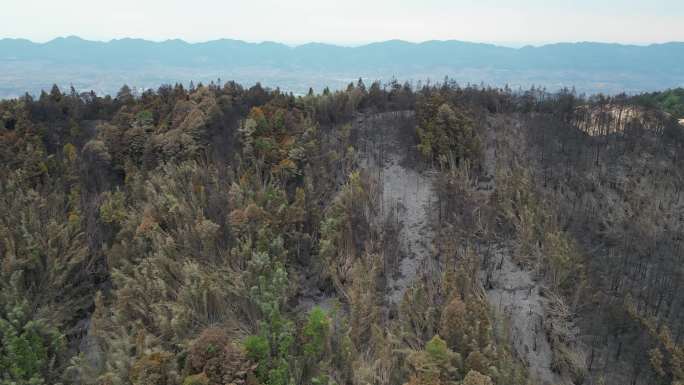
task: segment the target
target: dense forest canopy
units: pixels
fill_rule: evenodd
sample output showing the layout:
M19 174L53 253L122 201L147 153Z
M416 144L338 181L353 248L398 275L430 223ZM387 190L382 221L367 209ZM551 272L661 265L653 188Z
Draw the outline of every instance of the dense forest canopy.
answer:
M449 80L415 89L399 82L366 84L360 79L342 90L299 96L257 85L247 88L233 82L193 86L167 85L137 95L125 86L113 97L54 88L40 94L0 102L0 384L132 384L136 385L293 384L542 384L550 378L562 384L684 384L684 314L682 246L684 239L684 141L682 89L636 96L583 96L567 89L551 94L540 88L517 92L507 88L461 87ZM426 202L426 214L408 206L407 189ZM498 306L524 292L527 309ZM507 271L529 286L512 288L501 283ZM516 328L538 306L541 310L534 327ZM411 269L404 245L422 255ZM425 220L418 235L412 229L411 214ZM531 357L545 352L548 365ZM395 195L404 205L386 199Z

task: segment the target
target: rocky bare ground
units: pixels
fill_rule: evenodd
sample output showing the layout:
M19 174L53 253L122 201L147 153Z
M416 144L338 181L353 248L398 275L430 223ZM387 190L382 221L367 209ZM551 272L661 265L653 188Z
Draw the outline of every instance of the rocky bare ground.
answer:
M393 306L400 302L406 289L414 282L419 271L430 264L434 234L431 215L436 198L433 186L433 177L429 171L421 168L414 140L415 126L413 111L387 113L359 115L353 123L353 130L357 138L355 145L358 152L358 167L371 175L380 184L379 214L373 225L389 230L397 230L397 247L389 247L387 252L397 254L385 256L387 261L393 261L388 265L387 284L387 302ZM315 306L331 308L336 301L334 296L313 287L301 294L296 302L299 310L306 311Z
M418 271L431 260L434 234L431 217L436 199L432 177L429 171L421 167L414 140L415 124L413 112L394 112L360 117L356 124L360 137L360 166L376 177L381 186L382 195L380 204L381 220L393 222L398 229L398 245L395 256L390 256L389 260L395 261L395 265L390 268L387 285L388 300L392 305L400 302L406 290L416 278Z
M427 173L406 167L401 165L401 154L391 154L385 162L382 169L383 199L383 207L385 211L395 210L392 214L400 223L399 240L399 246L400 254L398 274L392 275L389 280L389 300L395 304L400 302L405 291L415 279L419 268L432 254L432 242L434 234L430 221L430 213L436 200L431 178Z
M542 385L555 385L568 384L569 382L551 369L553 353L545 331L546 310L548 306L547 299L542 295L543 290L540 284L534 280L531 272L524 269L514 263L511 257L511 248L502 245L494 248L490 263L489 269L486 274L485 285L487 298L493 309L507 321L514 350L518 357L523 360L528 367L530 375Z

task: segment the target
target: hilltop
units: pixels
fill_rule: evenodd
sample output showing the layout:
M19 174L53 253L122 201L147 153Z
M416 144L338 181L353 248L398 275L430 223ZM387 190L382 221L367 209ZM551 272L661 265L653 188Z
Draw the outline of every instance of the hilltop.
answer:
M341 91L300 96L232 82L187 88L165 85L136 97L125 86L114 97L62 92L57 86L40 97L0 101L0 273L0 382L21 384L108 385L288 385L292 384L411 385L681 384L684 380L684 272L681 251L684 247L684 131L672 113L649 101L672 100L679 90L631 97L579 96L567 90L557 93L457 86L450 82L417 88L358 82ZM676 112L678 103L663 103Z

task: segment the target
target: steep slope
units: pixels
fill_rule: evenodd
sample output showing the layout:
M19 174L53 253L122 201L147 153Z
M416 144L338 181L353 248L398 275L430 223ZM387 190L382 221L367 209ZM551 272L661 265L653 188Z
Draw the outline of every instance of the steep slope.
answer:
M434 219L436 198L431 173L420 164L414 140L415 121L413 110L389 113L360 116L355 125L360 134L360 167L367 170L376 177L381 186L382 195L379 223L388 221L398 229L398 244L396 250L397 255L388 258L396 262L388 281L388 298L390 303L395 305L400 302L407 288L413 283L420 268L428 268L433 267L432 257L434 253L432 249Z
M483 267L482 280L487 299L492 309L506 321L507 327L515 353L527 366L530 377L539 381L540 385L552 385L571 384L572 382L551 370L553 354L551 346L545 332L544 324L546 316L547 301L542 295L543 289L541 284L535 280L532 272L515 264L512 258L513 251L511 246L502 242L488 248L488 263ZM489 117L485 126L484 173L486 183L480 183L479 187L489 200L496 187L497 159L497 132L503 125L510 129L520 130L522 122L514 118Z
M550 385L573 384L569 380L552 371L553 352L546 335L545 326L546 313L548 307L547 300L542 296L543 288L533 277L531 272L524 269L514 263L511 258L511 248L502 247L493 249L492 264L488 268L486 282L486 289L487 298L492 308L509 321L509 330L516 354L526 363L531 377L537 379L541 385Z

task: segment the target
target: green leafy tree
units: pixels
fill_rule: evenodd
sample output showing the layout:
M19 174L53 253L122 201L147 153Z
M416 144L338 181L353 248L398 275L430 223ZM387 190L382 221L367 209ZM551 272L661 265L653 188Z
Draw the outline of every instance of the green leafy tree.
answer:
M315 360L320 359L327 349L327 341L329 337L330 329L330 320L324 310L319 307L314 307L309 314L307 322L303 330L303 334L306 341L304 345L304 353L306 357Z
M307 320L302 329L303 345L303 380L306 381L310 378L312 383L323 380L329 364L325 359L330 351L331 325L331 320L324 310L317 306L309 312Z
M258 334L247 338L245 344L249 357L258 363L256 371L258 379L267 385L285 385L290 384L292 375L290 366L291 350L294 339L294 324L283 315L282 309L288 284L287 273L281 263L274 262L266 252L256 252L253 257L249 268L256 277L255 285L250 289L251 297L259 309L263 318L258 324Z
M413 373L408 384L444 384L452 382L459 378L459 369L461 358L459 354L455 353L447 347L446 342L438 335L436 335L425 344L425 349L413 352L408 356L408 361Z
M26 300L15 302L5 302L0 311L0 385L28 385L49 384L54 377L54 371L59 363L59 357L65 347L65 341L59 331L49 325L46 321L32 318L33 315Z
M417 132L420 142L417 147L423 155L431 161L437 160L442 167L448 166L452 168L464 162L474 165L479 164L482 154L481 141L476 131L474 122L467 111L454 105L443 102L441 97L434 96L418 103L417 109L418 123Z

